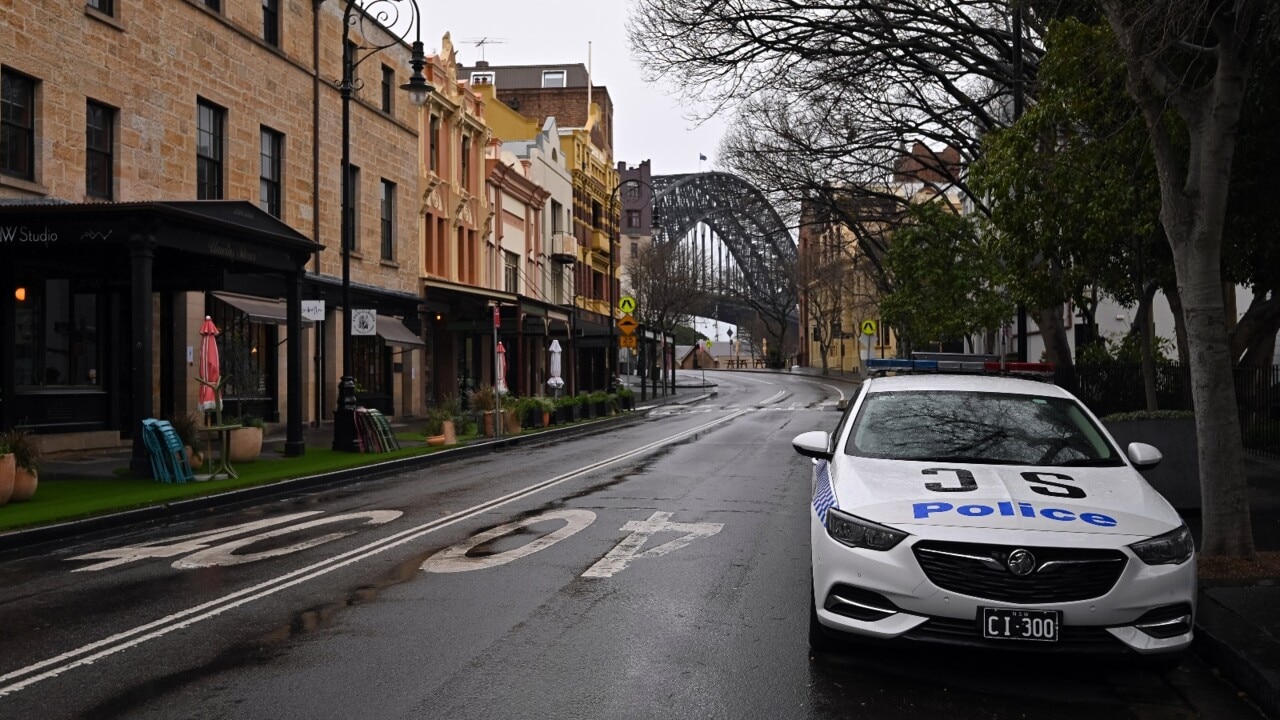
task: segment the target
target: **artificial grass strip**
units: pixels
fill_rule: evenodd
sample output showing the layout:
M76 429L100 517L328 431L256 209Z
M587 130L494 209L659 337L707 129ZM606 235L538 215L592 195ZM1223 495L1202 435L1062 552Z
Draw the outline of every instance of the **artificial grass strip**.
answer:
M435 452L444 447L416 446L381 454L356 454L325 449L310 449L301 457L262 458L253 462L235 464L239 478L187 483L166 483L132 477L96 478L41 478L35 495L28 501L0 506L0 530L4 530L50 524L208 495L290 479L310 476Z

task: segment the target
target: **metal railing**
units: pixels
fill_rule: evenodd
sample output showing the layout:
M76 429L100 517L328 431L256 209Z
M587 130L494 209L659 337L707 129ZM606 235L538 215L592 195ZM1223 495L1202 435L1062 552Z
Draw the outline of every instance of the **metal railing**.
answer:
M1262 368L1240 367L1235 368L1235 386L1243 444L1246 450L1273 457L1280 457L1280 366ZM1116 413L1146 410L1146 404L1143 374L1140 365L1102 364L1078 364L1076 368L1078 386L1077 395L1099 417ZM1161 410L1193 410L1189 373L1179 363L1161 363L1156 366L1157 407Z

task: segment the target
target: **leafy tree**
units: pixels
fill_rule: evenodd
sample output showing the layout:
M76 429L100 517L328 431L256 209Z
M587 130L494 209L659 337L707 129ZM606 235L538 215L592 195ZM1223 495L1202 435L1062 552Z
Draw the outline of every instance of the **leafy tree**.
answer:
M897 330L902 350L909 351L912 346L928 342L962 339L989 329L1000 327L1013 311L1013 306L1002 289L993 285L993 280L1004 275L995 256L980 242L975 222L936 202L912 207L907 223L894 234L887 253L886 266L896 279L894 289L881 300L881 317Z
M1161 192L1161 220L1173 255L1190 350L1191 387L1196 413L1204 534L1201 550L1209 554L1252 556L1254 548L1240 430L1234 398L1231 346L1224 318L1222 255L1230 183L1241 120L1245 114L1252 48L1275 38L1276 6L1263 0L1171 0L1136 4L1128 0L1099 0L1113 29L1125 61L1129 92L1141 108L1149 129ZM1189 138L1185 146L1179 143L1170 118L1180 121Z

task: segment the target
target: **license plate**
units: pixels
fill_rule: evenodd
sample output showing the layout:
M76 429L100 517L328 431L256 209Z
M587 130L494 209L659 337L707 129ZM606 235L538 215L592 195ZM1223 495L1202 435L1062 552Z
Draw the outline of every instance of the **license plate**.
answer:
M984 638L1004 640L1024 640L1050 642L1057 641L1062 612L1055 610L1025 610L1002 608L982 608L982 630Z

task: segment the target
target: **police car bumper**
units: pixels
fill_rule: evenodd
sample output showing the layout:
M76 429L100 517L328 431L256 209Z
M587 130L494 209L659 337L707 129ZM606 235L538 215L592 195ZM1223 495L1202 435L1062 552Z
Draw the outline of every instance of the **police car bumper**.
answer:
M1158 654L1184 650L1191 644L1197 585L1195 557L1179 565L1145 565L1123 544L1141 539L1054 532L1003 532L980 529L948 528L947 542L1043 548L1063 547L1070 551L1099 551L1124 556L1123 569L1111 585L1096 596L1079 599L1079 588L1046 602L1017 602L990 596L1004 594L998 585L973 588L946 587L958 575L931 577L922 567L919 554L930 543L913 535L886 552L853 548L833 540L815 516L811 516L813 586L818 623L829 629L870 638L1037 651ZM1018 639L987 637L980 620L993 608L1051 611L1057 620L1052 638Z

